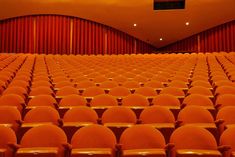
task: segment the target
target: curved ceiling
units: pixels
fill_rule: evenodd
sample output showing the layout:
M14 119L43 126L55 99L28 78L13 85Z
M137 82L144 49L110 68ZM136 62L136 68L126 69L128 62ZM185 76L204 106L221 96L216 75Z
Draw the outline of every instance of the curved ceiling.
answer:
M176 41L197 33L215 26L235 19L235 0L186 0L186 9L182 10L158 11L153 11L153 0L0 0L0 19L2 19L19 16L37 14L56 14L69 15L83 18L98 22L115 28L128 33L142 40L152 44L157 47L161 47ZM190 22L189 26L184 25L186 22ZM135 22L138 27L132 27ZM163 37L162 41L158 40Z

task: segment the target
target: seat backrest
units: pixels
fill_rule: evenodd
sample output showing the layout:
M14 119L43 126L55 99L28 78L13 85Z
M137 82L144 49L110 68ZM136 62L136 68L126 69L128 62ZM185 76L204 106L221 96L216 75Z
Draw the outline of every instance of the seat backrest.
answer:
M213 102L210 100L211 99L203 95L199 94L192 94L188 96L184 99L183 104L187 105L191 105L206 106L213 106Z
M58 147L62 149L62 144L66 144L67 143L67 139L66 135L62 129L55 125L42 125L40 126L39 126L32 128L25 133L22 138L20 143L23 148L34 147Z
M13 128L16 129L17 125L18 126L16 122L16 120L21 120L22 118L21 119L21 114L17 108L10 106L1 106L0 109L0 124L5 124L10 123L8 124L13 124Z
M67 86L65 86L61 88L57 91L56 96L66 96L74 94L79 94L78 88L77 90L75 87Z
M128 88L139 88L140 86L139 82L135 81L127 81L123 83L122 86Z
M235 94L235 87L233 86L221 86L217 88L216 87L215 93L216 95L231 94Z
M217 145L216 141L214 137L209 131L205 129L200 127L194 126L185 125L176 129L172 134L170 138L170 143L174 143L175 145L175 149L200 149L213 150L217 150Z
M35 98L30 99L29 103L28 101L28 106L48 106L55 107L55 104L57 104L56 100L50 95L39 95L37 96L33 97Z
M92 109L90 107L84 106L79 106L81 107L72 108L66 112L63 118L64 122L86 122L97 123L98 117L97 113Z
M193 106L187 106L180 111L178 115L178 119L177 120L183 123L182 124L182 125L192 123L214 123L214 121L213 117L209 111L201 106L197 106L191 105Z
M131 94L129 95L124 98L123 97L122 104L124 106L149 106L149 103L146 97L139 94Z
M152 80L153 81L149 81L144 84L145 87L160 88L164 88L164 86L160 81L156 81Z
M224 131L220 137L220 144L221 146L226 145L231 147L230 152L234 152L235 150L235 139L234 141L235 137L235 127L230 127Z
M117 106L118 104L118 100L117 102L116 98L111 95L107 94L100 94L102 95L98 95L93 98L90 103L91 106Z
M223 122L224 125L231 124L235 124L235 117L234 119L235 111L235 106L226 106L222 108L218 111L216 118L217 120L221 119L224 120L224 124Z
M0 106L14 106L16 107L21 111L23 107L22 106L24 103L25 105L25 102L23 98L18 95L14 94L8 94L6 95L2 95L0 98Z
M104 90L102 88L98 87L94 86L96 87L90 87L86 88L82 94L82 96L89 97L93 97L98 95L105 94Z
M17 138L14 131L10 128L4 126L0 126L0 149L7 149L7 153L10 153L9 150L10 152L10 148L8 146L9 143L16 144L17 144Z
M24 118L24 122L27 123L35 123L46 122L50 122L56 125L58 125L58 121L60 118L60 116L57 110L49 106L39 106L33 109L28 112L27 113Z
M152 100L153 105L166 106L180 106L180 102L175 96L168 94L161 94L159 95L155 97L154 96L153 102Z
M160 92L160 94L169 94L175 96L185 96L184 92L179 88L175 87L165 87L167 88L163 88Z
M122 145L122 149L124 150L133 149L151 149L162 148L162 150L165 146L165 140L163 136L160 131L149 125L145 125L141 124L143 125L135 125L131 127L126 129L122 134L120 138L120 144Z
M135 113L129 108L122 106L117 106L109 108L103 113L102 118L102 123L131 123L135 124L137 121L137 119Z
M173 114L168 108L161 106L151 106L147 108L146 108L141 112L140 117L141 123L145 124L162 123L174 123L175 121L174 115Z
M71 142L73 148L109 148L114 149L116 144L116 138L113 132L109 129L104 126L100 125L89 125L78 130L73 136Z
M52 95L53 94L53 90L48 86L37 86L39 87L32 88L30 94L31 96L46 95Z
M235 100L235 95L233 94L225 94L223 95L219 95L216 100L216 105L219 105L219 108L222 108L226 106L235 106L234 104Z
M113 88L118 86L118 83L114 81L104 81L106 82L102 82L100 85L101 88Z
M109 94L115 96L119 96L123 97L128 95L131 94L130 90L128 88L120 86L112 88L109 92Z
M211 90L206 87L200 86L193 86L195 87L191 87L188 91L188 94L199 94L207 96L213 96L213 95L211 91Z
M73 94L71 95L70 95L63 97L59 103L59 106L86 106L87 101L86 100L85 98L79 95Z
M156 96L157 94L157 92L153 89L155 88L147 87L139 87L141 88L137 88L135 91L136 94L140 94L140 95L152 97L150 96Z

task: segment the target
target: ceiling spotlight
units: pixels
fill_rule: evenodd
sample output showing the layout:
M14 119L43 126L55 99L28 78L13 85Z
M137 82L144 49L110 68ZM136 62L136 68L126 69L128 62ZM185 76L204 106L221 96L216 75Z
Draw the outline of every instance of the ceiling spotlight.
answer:
M189 24L189 22L186 22L185 25L188 26Z
M132 26L136 27L138 25L136 23Z
M158 39L161 41L164 39L162 38Z

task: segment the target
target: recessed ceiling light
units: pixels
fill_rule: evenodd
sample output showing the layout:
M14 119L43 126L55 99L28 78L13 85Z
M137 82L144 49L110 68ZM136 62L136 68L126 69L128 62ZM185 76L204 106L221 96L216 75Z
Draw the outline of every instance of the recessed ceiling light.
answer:
M185 25L188 26L189 24L189 22L186 22Z
M162 38L158 39L161 41L164 39Z
M136 23L132 25L135 27L138 25Z

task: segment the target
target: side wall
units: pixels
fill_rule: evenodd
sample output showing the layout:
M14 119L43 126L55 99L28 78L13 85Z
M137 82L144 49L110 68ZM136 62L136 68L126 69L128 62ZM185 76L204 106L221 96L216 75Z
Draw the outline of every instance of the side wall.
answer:
M0 21L0 52L26 53L61 54L122 54L145 53L149 53L155 50L156 48L134 37L110 27L94 22L87 20L75 17L66 16L58 15L37 15L35 16L30 16L18 17L4 20Z
M227 51L225 52L235 51L235 20L232 21L221 25L220 25L202 32L182 40L159 49L161 51L186 51L205 52L214 52Z

